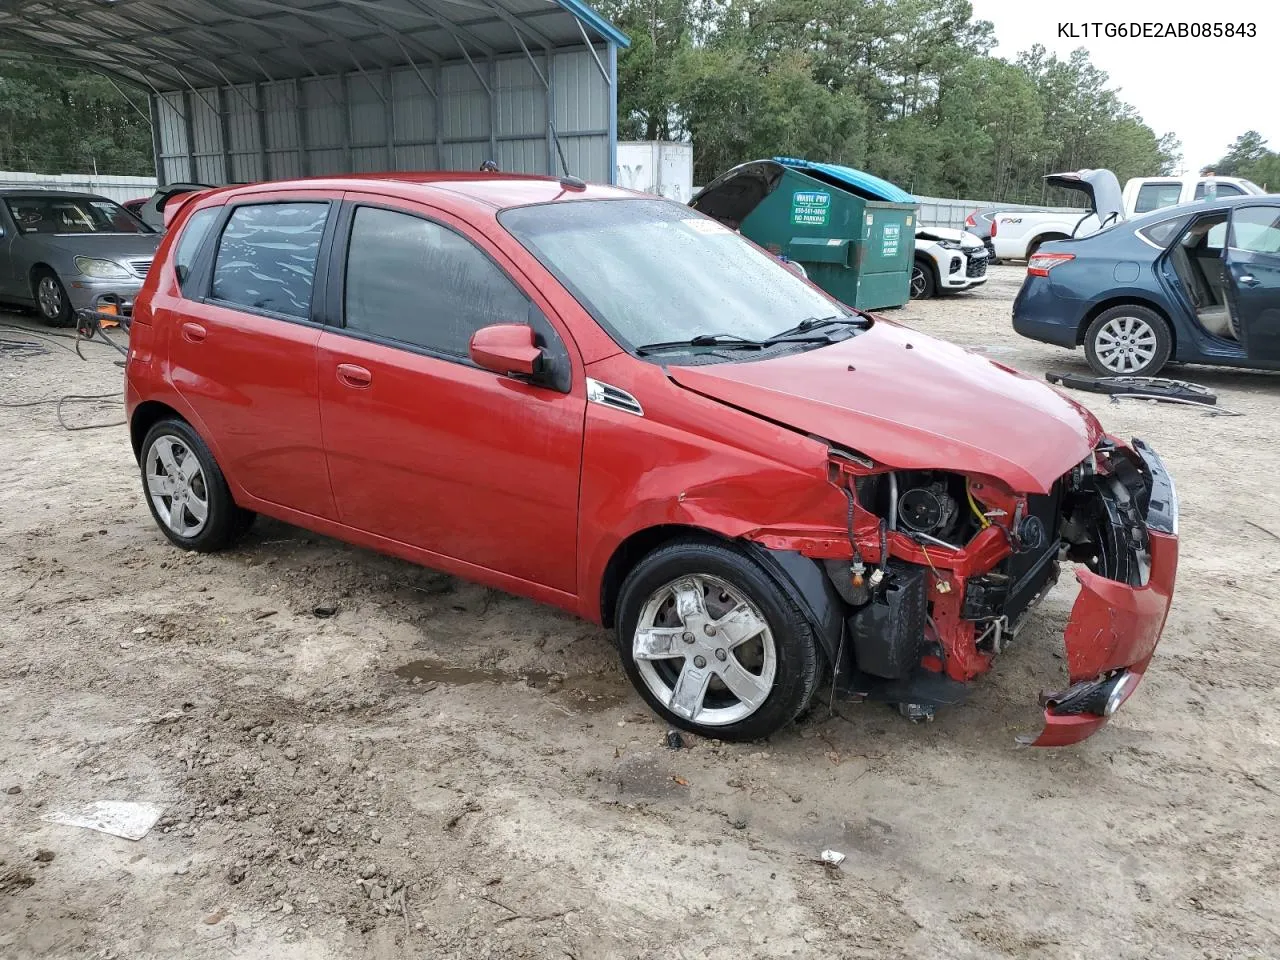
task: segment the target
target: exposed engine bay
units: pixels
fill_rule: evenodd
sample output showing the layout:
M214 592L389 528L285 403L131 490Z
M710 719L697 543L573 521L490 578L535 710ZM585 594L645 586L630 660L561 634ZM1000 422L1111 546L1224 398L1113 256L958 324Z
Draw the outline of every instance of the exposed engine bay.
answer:
M843 638L852 663L847 692L897 702L909 717L931 716L934 706L959 699L945 681L964 682L987 670L993 657L1016 637L1028 614L1058 579L1061 562L1070 561L1107 580L1137 588L1145 585L1152 569L1148 523L1158 525L1163 503L1152 500L1157 479L1138 440L1133 450L1104 438L1088 457L1041 494L1018 494L997 480L942 471L863 471L845 456L833 457L830 480L842 488L848 503L848 533L852 558L825 560L826 573L848 608Z

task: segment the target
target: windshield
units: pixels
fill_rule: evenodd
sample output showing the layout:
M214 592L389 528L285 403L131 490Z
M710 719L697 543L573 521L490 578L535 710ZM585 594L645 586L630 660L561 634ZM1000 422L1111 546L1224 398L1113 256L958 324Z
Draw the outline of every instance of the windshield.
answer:
M787 269L783 264L721 224L674 202L656 200L592 200L546 204L508 209L498 216L502 225L568 287L574 295L613 336L628 348L716 334L761 341L813 318L853 316Z
M47 196L7 198L6 205L21 234L145 234L154 232L149 226L118 204L104 198Z

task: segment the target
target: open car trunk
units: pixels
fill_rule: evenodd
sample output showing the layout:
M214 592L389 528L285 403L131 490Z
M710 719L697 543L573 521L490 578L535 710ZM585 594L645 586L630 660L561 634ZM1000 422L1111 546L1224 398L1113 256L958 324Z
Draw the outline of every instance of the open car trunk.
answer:
M1046 185L1084 194L1091 217L1096 217L1097 222L1089 232L1098 230L1115 220L1124 219L1122 190L1114 173L1106 169L1087 169L1079 171L1059 173L1045 176ZM1073 236L1080 235L1081 226L1091 218L1087 216L1077 223Z

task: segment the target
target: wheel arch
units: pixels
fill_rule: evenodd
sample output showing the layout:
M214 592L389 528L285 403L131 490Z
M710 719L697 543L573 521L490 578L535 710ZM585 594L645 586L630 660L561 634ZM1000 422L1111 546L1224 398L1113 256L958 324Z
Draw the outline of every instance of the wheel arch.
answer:
M771 549L747 539L728 537L707 528L675 524L665 524L648 527L634 532L618 544L606 565L600 588L601 623L610 629L616 625L617 600L626 577L647 555L660 548L678 541L713 543L739 550L759 564L784 593L801 608L817 635L823 652L832 664L836 662L845 612L843 603L820 562L793 551Z
M1163 320L1170 336L1170 359L1176 359L1178 344L1177 330L1167 310L1152 299L1136 294L1119 294L1107 298L1089 308L1082 317L1076 332L1076 346L1083 346L1086 334L1093 321L1104 312L1113 308L1123 306L1137 306L1151 310Z
M1037 235L1030 240L1027 246L1027 254L1028 258L1033 255L1043 243L1061 240L1071 239L1070 235L1057 230L1050 230Z
M140 403L134 410L129 421L130 440L136 461L140 462L142 444L147 434L153 426L161 420L169 418L175 418L191 425L189 420L179 411L160 400L148 400Z
M43 272L50 272L61 281L61 277L54 265L42 260L32 264L29 269L27 274L28 282L28 288L33 301L37 299L36 282L37 276Z

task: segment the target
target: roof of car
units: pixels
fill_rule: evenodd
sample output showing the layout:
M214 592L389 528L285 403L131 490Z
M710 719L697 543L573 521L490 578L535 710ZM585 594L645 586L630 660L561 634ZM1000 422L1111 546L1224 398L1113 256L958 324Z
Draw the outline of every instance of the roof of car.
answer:
M80 191L35 189L28 187L0 187L0 197L32 199L41 198L66 198L104 200L110 199L101 195Z
M1234 208L1236 206L1255 206L1259 205L1280 206L1280 194L1261 194L1224 197L1211 199L1205 198L1180 204L1161 207L1149 212L1129 218L1127 223L1143 225L1194 213L1200 211Z
M567 200L636 198L640 194L621 188L599 184L587 184L567 178L496 173L452 172L388 172L272 181L225 188L219 192L233 197L262 192L295 189L368 190L373 186L382 186L401 196L446 192L494 209Z

